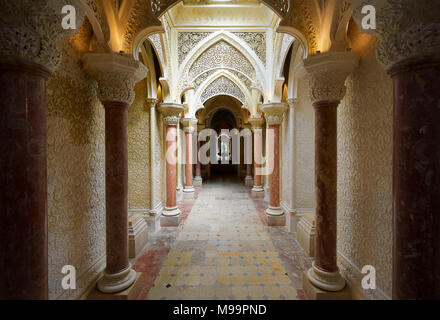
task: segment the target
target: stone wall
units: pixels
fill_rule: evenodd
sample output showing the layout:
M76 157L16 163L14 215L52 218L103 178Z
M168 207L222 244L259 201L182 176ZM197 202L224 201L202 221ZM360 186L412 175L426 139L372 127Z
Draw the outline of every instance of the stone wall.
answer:
M343 273L352 280L355 291L370 298L383 299L391 297L392 261L392 103L392 80L377 62L375 52L377 39L352 30L351 35L351 47L361 54L360 66L346 81L347 93L338 110L338 242L339 262L343 269ZM361 270L364 265L373 265L376 269L378 290L364 293L360 287L362 277Z
M63 43L63 56L61 64L56 73L49 79L47 87L47 161L48 195L48 240L49 262L49 299L68 299L77 297L96 277L105 265L105 179L104 156L105 151L104 140L104 110L96 95L96 82L89 77L83 69L80 60L81 55L87 51L91 35L91 25L86 21L77 34ZM62 289L61 282L63 275L61 271L64 264L76 267L77 289L68 291Z

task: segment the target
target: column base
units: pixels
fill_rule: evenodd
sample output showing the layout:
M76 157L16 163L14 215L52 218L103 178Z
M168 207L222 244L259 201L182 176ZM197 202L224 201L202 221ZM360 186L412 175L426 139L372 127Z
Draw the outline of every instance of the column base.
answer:
M316 287L325 291L335 292L340 291L344 288L346 284L344 279L338 271L334 272L328 272L321 270L315 266L314 262L312 266L307 272L307 277L310 282Z
M131 264L129 264L128 268L122 271L115 274L109 274L104 271L104 274L101 279L98 280L97 287L98 290L103 293L115 293L123 291L129 287L133 284L136 278L136 272L131 268Z
M283 211L282 208L278 207L273 207L269 206L266 210L266 214L267 224L269 226L285 226L286 224L286 216Z
M193 186L185 186L183 190L184 193L193 193L195 190Z
M181 219L181 212L178 208L177 206L173 208L165 208L160 218L160 226L163 227L178 227Z
M253 185L253 177L251 176L246 176L244 180L245 184L245 186L252 187Z
M193 180L193 186L196 187L202 186L202 177L198 176L196 176Z
M251 190L251 194L253 198L260 199L264 198L265 197L265 193L264 190L262 186L254 186Z
M142 288L142 282L140 280L142 273L137 271L135 274L135 279L131 286L120 292L114 293L104 293L100 291L96 288L90 292L86 299L89 300L136 300Z
M308 278L307 272L303 272L303 289L308 299L313 300L352 300L352 296L351 291L347 285L343 290L335 292L321 290L321 289L316 287L312 284Z

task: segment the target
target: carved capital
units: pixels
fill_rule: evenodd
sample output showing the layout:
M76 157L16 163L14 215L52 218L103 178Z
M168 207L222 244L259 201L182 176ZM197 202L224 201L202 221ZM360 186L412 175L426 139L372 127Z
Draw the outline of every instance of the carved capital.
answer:
M184 128L184 131L189 133L193 133L195 130L198 122L196 118L183 118L182 121L181 121Z
M285 103L272 103L268 104L263 104L260 109L264 112L267 124L272 125L279 125L281 124L283 120L283 116L285 112L288 108L288 105Z
M381 40L377 50L377 58L385 67L388 70L394 66L406 60L422 59L429 56L436 56L440 58L440 2L429 0L356 0L352 7L354 19L363 32L376 36ZM376 29L362 29L362 19L366 16L362 12L362 8L366 5L373 5L376 10Z
M288 98L290 99L286 99L288 100L286 101L289 107L290 109L291 107L291 109L295 107L295 105L298 101L298 98Z
M264 126L264 118L255 116L251 116L248 120L248 121L250 124L253 131L257 130L258 129L262 129Z
M63 38L72 36L77 30L69 29L65 30L62 26L62 20L66 14L62 14L62 7L66 5L71 5L75 7L76 11L76 27L79 28L82 24L86 11L85 7L80 0L16 0L12 1L1 1L0 20L0 55L5 59L17 57L28 60L43 66L51 71L55 70L61 59L61 53L59 47L59 41Z
M141 63L130 56L127 56L114 53L89 53L84 56L83 60L86 71L97 80L99 87L99 99L103 102L114 101L128 103L130 106L133 102L135 97L134 88L135 84L147 76L148 69Z
M166 125L178 125L180 119L180 115L184 110L184 108L182 104L172 103L161 103L158 108L159 112L163 115L163 120Z
M156 107L157 103L158 103L158 99L152 98L148 98L146 99L147 105L150 109Z
M300 75L309 79L310 83L310 96L313 103L323 101L338 101L342 100L346 92L345 81L348 75L353 72L358 65L358 55L354 52L328 52L310 57L302 61L301 67L299 71Z

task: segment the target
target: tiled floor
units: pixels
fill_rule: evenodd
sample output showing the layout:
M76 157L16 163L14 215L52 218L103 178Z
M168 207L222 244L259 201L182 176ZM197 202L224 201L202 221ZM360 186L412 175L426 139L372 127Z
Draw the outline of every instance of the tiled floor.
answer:
M185 218L179 228L164 228L151 238L147 247L136 261L134 268L144 273L142 281L144 286L139 299L162 299L305 299L301 287L301 272L310 266L310 260L295 241L293 235L284 228L268 227L264 225L264 211L266 204L264 200L253 200L250 196L249 189L240 181L231 176L206 181L202 188L196 192L195 199L184 200L179 204Z

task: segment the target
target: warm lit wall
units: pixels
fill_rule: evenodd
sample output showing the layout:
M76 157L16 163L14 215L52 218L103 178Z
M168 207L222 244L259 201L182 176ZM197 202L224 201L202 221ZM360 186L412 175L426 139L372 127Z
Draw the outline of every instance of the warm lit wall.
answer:
M146 81L144 80L135 85L136 97L128 112L128 164L129 174L128 178L129 202L130 209L141 209L148 210L151 206L150 177L150 113L149 105L147 107L147 92Z
M296 209L315 209L315 203L314 170L314 154L315 150L314 146L315 142L314 141L315 135L314 130L315 126L314 123L315 119L313 106L309 96L308 81L299 81L298 92L298 100L295 106L295 144L296 162L295 166L296 174L296 181L295 185L296 191Z
M96 95L96 82L87 75L81 66L80 55L88 50L88 44L90 40L91 28L86 21L78 34L63 44L63 55L61 65L57 71L49 80L47 86L47 151L48 211L49 299L65 299L77 297L89 283L93 283L105 264L105 215L104 126L104 110ZM67 291L62 289L61 282L63 275L61 271L64 264L76 267L77 289Z
M385 299L391 295L392 241L392 81L375 59L376 39L353 30L351 36L353 49L361 53L360 67L347 80L347 94L338 109L338 249L340 253L339 261L344 270L344 274L349 276L355 289L359 289L361 281L360 271L364 265L371 265L376 268L378 290L370 293L373 298Z

